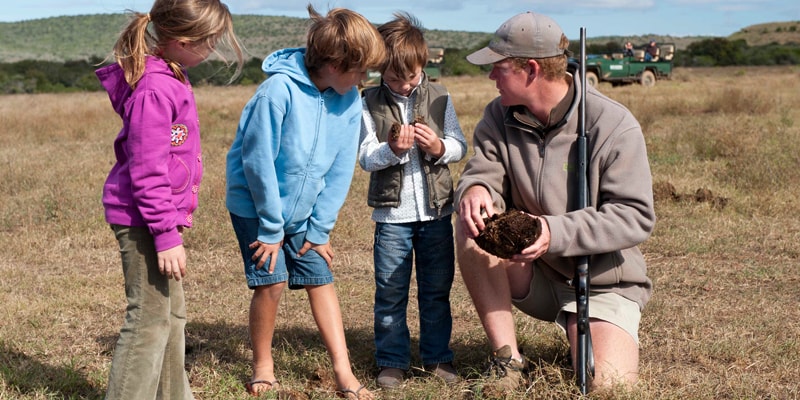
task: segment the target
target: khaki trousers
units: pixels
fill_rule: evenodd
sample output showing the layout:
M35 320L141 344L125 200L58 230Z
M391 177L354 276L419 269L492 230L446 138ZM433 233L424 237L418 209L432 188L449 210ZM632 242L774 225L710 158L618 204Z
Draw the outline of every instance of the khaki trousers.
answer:
M111 225L119 244L125 283L125 291L128 304L124 321L114 352L106 398L112 400L150 399L179 400L193 399L184 365L185 353L185 335L186 311L182 284L161 274L158 269L157 255L152 237L146 228Z

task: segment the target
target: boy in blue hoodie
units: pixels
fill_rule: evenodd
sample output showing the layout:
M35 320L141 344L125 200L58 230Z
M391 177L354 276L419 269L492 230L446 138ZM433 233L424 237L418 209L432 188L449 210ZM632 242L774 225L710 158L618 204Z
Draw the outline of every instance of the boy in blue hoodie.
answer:
M352 399L373 399L373 394L362 386L351 370L339 304L333 285L331 269L333 253L328 238L349 190L356 158L361 120L361 103L356 85L366 76L366 71L380 66L386 57L383 42L377 30L360 14L344 9L333 9L324 18L309 5L308 9L312 22L305 47L279 50L268 56L262 67L268 76L244 108L234 141L227 157L227 189L226 200L243 258L248 287L253 290L249 318L250 335L253 351L253 376L246 386L249 393L255 396L278 388L272 353L272 342L280 297L288 282L289 289L306 288L314 317L332 361L339 396Z

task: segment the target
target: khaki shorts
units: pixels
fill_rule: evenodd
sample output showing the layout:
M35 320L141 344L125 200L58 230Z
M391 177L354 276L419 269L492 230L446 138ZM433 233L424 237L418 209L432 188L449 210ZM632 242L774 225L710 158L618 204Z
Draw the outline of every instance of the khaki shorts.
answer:
M567 283L548 279L539 267L534 263L534 275L530 285L530 291L524 299L512 299L512 304L522 312L538 319L555 322L566 332L566 313L577 313L575 289ZM637 303L614 293L604 293L590 292L589 303L589 317L605 321L614 324L627 332L635 341L639 343L638 331L641 317L641 312Z

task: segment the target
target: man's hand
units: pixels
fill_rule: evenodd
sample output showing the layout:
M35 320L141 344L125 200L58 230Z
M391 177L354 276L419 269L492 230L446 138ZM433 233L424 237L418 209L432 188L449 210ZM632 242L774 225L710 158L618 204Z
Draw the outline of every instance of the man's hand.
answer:
M468 237L473 239L476 238L485 227L483 217L490 217L495 214L491 195L487 189L480 185L474 185L467 189L462 196L459 205L458 220Z
M522 250L520 254L514 255L512 258L513 261L532 261L544 255L549 249L551 237L548 223L544 218L537 216L530 216L533 218L537 218L540 223L540 234L536 241L530 246Z

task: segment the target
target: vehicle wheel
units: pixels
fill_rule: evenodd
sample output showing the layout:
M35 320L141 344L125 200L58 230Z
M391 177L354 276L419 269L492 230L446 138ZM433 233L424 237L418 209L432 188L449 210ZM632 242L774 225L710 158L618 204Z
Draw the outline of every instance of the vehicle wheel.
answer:
M587 85L593 87L597 87L599 80L597 74L593 72L587 70L586 75L586 79Z
M651 87L655 86L656 82L656 80L655 76L652 71L648 70L646 70L642 72L642 74L640 80L641 85L645 87Z

